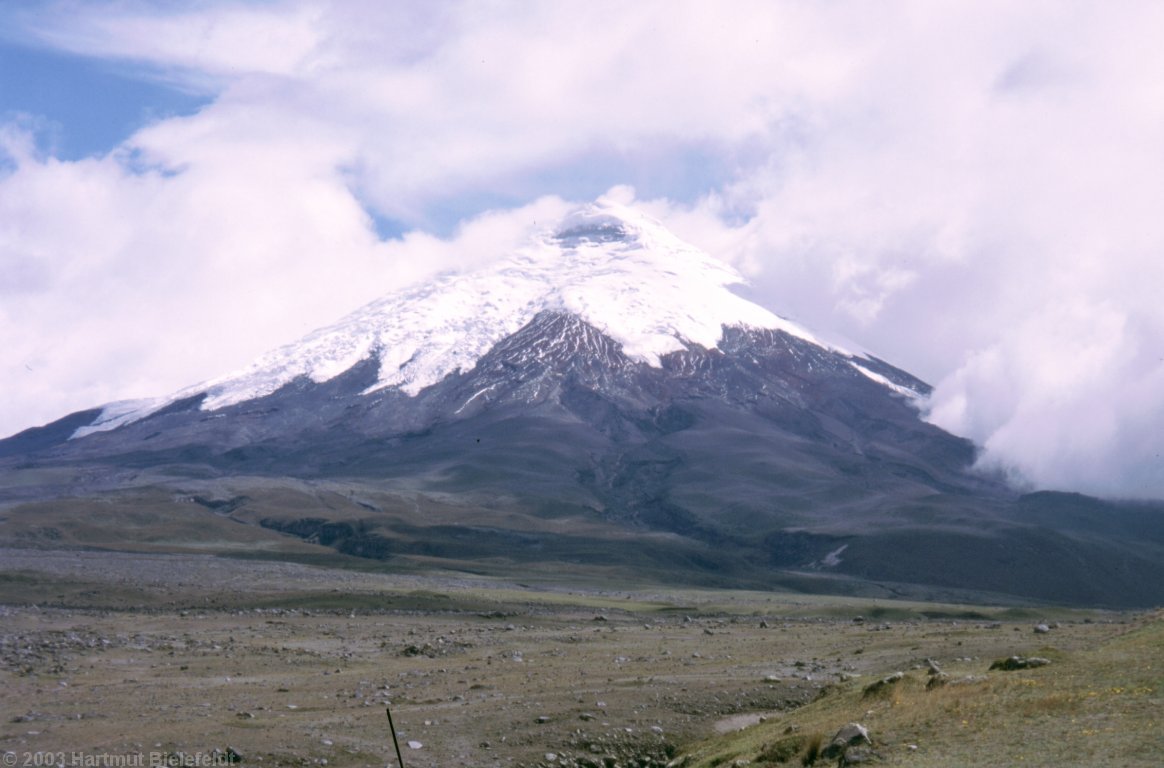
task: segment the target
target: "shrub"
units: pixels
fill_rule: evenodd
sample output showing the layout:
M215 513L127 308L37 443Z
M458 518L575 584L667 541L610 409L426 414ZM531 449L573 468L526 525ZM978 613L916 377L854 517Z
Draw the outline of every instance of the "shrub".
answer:
M814 765L821 754L821 748L825 737L821 734L817 733L808 739L801 757L801 765L806 767Z

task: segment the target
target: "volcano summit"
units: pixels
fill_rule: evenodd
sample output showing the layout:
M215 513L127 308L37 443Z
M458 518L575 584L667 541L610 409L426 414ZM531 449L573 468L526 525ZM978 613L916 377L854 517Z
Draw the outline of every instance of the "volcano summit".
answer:
M1157 506L1122 504L1051 492L1023 495L973 470L976 448L919 417L928 385L877 358L847 351L731 292L738 274L636 211L602 199L566 217L505 260L475 273L451 275L382 299L296 342L270 352L244 370L155 400L110 404L0 441L0 501L7 509L0 537L25 546L48 545L36 522L46 499L67 518L56 534L80 546L145 547L137 528L95 542L87 533L102 519L107 534L136 509L149 508L165 526L208 514L218 535L284 553L310 546L412 567L437 567L501 573L599 572L649 580L924 597L1023 599L1120 606L1164 603L1164 514Z
M731 268L674 237L658 223L626 207L602 200L574 213L507 260L474 274L444 276L429 284L381 299L330 326L266 355L243 372L199 385L158 401L120 403L106 408L95 424L82 428L77 436L135 421L178 399L204 394L203 409L213 410L271 394L300 376L322 384L366 360L375 360L380 373L368 393L395 387L412 396L455 373L472 369L490 349L546 312L569 316L597 330L619 346L627 360L660 367L663 356L695 347L716 349L725 327L773 330L824 347L805 330L732 293L727 286L743 281Z

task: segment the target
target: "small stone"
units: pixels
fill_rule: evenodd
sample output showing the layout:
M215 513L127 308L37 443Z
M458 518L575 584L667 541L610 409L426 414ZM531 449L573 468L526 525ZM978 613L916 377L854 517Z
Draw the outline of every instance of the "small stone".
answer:
M1044 623L1039 624L1035 625L1033 631L1037 634L1043 634L1048 633L1052 630L1048 625Z
M421 749L424 745L420 742L415 740L410 740L406 743L409 749L417 750Z
M1048 659L1037 657L1028 657L1012 656L1005 659L997 660L991 664L989 670L996 670L1009 671L1034 668L1048 665L1052 662Z

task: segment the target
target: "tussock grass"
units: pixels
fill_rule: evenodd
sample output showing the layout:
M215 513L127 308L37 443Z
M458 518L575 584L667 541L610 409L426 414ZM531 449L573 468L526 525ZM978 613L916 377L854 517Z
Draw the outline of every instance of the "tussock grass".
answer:
M825 737L823 734L817 733L810 737L804 747L803 751L800 756L800 762L802 766L813 766L820 757Z

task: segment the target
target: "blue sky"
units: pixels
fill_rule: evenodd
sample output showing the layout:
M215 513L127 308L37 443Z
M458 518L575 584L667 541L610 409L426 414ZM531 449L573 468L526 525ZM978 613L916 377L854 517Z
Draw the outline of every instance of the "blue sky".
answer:
M145 124L177 115L192 114L210 101L208 95L189 92L147 79L124 66L0 38L0 112L9 120L27 120L35 132L43 151L62 160L76 160L87 156L108 154Z
M0 10L0 370L5 386L0 433L9 433L98 403L164 394L233 369L393 289L505 255L549 201L585 201L613 188L687 239L744 272L761 304L818 330L846 337L936 385L927 417L982 444L984 461L1041 486L1119 495L1164 497L1159 435L1164 432L1164 216L1164 59L1156 39L1164 11L1158 3L858 2L510 2L506 3L239 0L6 3Z

